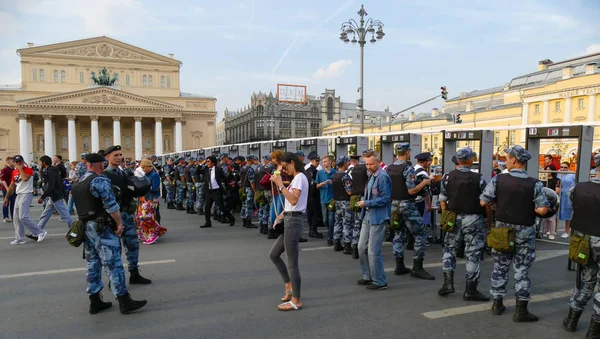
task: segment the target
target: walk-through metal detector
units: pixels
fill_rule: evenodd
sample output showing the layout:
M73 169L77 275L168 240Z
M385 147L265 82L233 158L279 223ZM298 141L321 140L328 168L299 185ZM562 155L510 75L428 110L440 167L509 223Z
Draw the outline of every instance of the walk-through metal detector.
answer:
M350 155L350 146L355 146L355 155L362 155L362 153L368 149L368 137L362 136L353 136L349 137L339 137L335 139L335 148L334 150L336 158L343 155Z
M217 157L218 159L220 152L221 154L221 148L219 147L214 147L212 148L211 149L211 155Z
M269 155L269 157L272 152L272 143L271 141L267 141L265 142L261 142L260 145L260 151L261 157L264 157L265 155Z
M414 156L421 153L422 145L422 138L420 134L408 133L403 134L385 135L381 135L381 160L386 164L390 165L393 163L394 155L396 152L396 145L399 143L403 143L407 142L410 144L411 152L411 157L414 158L409 160L414 164L416 163Z
M447 173L454 170L455 166L451 158L456 155L457 150L464 147L469 143L473 151L477 153L477 158L478 164L471 170L476 171L482 175L486 182L490 182L492 176L493 166L494 140L494 135L493 131L485 130L470 130L468 131L442 131L443 135L443 160L442 164L443 173Z
M576 139L578 143L576 161L576 182L582 182L589 181L590 177L590 159L592 154L593 144L594 126L580 126L535 127L528 127L526 133L526 149L533 155L527 164L527 171L530 176L535 178L539 178L540 172L539 160L538 156L540 153L540 141L544 139Z
M192 157L192 152L190 151L185 151L187 152L183 152L183 156L185 157L186 161L189 161L189 158Z
M197 155L195 156L199 157L201 156L206 157L205 154L205 150L203 149L198 149L197 151Z
M285 141L274 141L276 142L272 142L272 147L273 151L275 150L279 150L284 153L287 151L287 145Z
M246 157L251 153L248 152L249 146L248 144L243 144L245 145L239 145L238 148L238 155L241 156Z
M317 155L323 156L328 153L328 139L316 138L312 139L306 139L300 140L300 150L304 151L305 157L305 162L307 163L309 162L308 157L309 153L316 151Z
M248 149L248 154L252 154L256 156L261 162L262 164L262 157L266 154L262 154L261 151L261 145L258 143L253 143L249 145L248 144L249 151Z
M290 152L295 153L298 149L298 141L294 140L289 140L287 141L286 142L286 148L287 152Z
M238 156L239 154L239 146L237 145L231 145L229 148L228 153L229 151L229 157L232 159Z

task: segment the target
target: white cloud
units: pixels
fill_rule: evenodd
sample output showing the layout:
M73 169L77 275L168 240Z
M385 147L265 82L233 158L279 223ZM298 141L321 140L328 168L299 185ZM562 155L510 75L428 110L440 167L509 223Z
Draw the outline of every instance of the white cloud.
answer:
M600 44L593 44L589 46L586 49L584 54L586 55L589 54L593 54L600 53Z
M0 36L4 35L8 36L12 34L21 29L23 25L16 17L9 13L4 11L0 11Z
M326 68L322 66L316 71L313 77L316 79L331 78L336 78L344 74L346 68L352 64L352 60L348 60L342 59L343 60L334 61Z

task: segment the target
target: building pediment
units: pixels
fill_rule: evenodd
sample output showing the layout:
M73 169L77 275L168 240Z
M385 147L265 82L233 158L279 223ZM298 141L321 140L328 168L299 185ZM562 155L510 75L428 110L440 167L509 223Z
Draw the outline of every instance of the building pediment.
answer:
M97 59L115 61L125 61L130 62L159 64L175 66L180 66L181 62L177 60L157 54L135 46L110 38L104 36L89 39L85 39L61 43L21 49L17 51L21 56L74 58L75 59Z
M86 107L90 106L97 107L110 107L115 108L119 107L128 108L153 109L170 110L182 110L182 107L169 103L133 94L109 87L94 87L88 89L77 91L16 101L19 107Z

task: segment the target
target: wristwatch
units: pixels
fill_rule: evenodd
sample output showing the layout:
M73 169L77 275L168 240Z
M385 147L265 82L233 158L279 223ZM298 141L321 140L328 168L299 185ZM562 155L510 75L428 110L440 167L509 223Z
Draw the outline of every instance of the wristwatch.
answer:
M281 192L285 187L286 186L282 185L278 187L279 191Z

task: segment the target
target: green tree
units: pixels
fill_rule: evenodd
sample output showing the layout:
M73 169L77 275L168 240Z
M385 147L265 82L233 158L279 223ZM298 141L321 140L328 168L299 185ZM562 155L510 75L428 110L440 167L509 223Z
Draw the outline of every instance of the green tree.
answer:
M549 153L552 153L557 155L561 157L565 155L568 149L568 144L563 141L565 140L561 139L556 139L553 144L553 146L549 149Z
M349 155L356 155L356 147L355 145L351 145L349 148Z
M376 143L374 149L377 153L380 153L381 151L381 141L379 138Z

